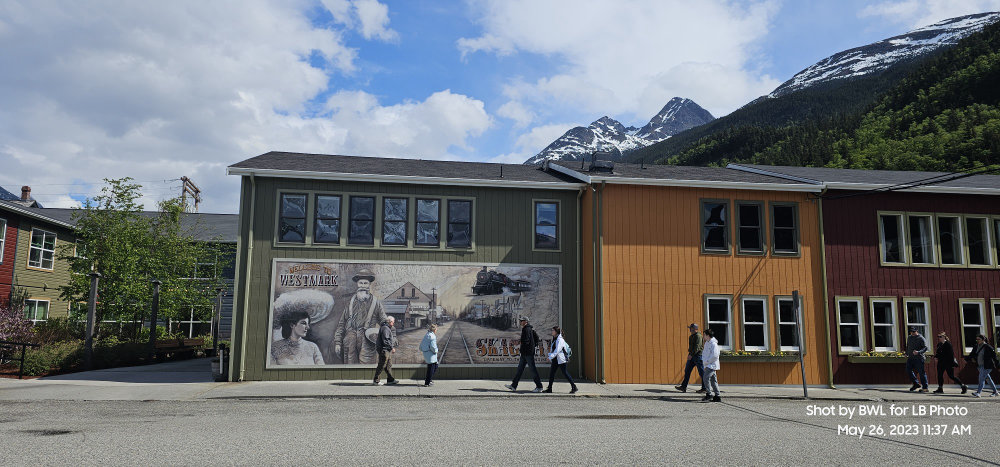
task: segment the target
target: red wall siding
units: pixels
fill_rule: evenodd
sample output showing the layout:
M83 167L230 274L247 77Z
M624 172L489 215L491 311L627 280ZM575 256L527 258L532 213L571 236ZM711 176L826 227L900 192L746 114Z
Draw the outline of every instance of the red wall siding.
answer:
M3 250L2 261L0 261L0 301L5 301L9 296L11 289L15 259L15 254L17 242L17 235L19 223L17 217L11 215L5 212L1 212L0 217L7 221L6 231L2 233L5 239Z
M993 329L989 299L1000 299L1000 269L970 269L880 266L877 211L897 211L1000 215L1000 197L896 192L823 200L827 277L832 339L834 384L876 384L905 383L909 381L902 364L849 363L846 356L838 354L835 296L860 296L864 298L864 318L866 347L872 349L868 298L875 296L896 297L901 350L905 342L904 317L902 307L902 297L926 297L930 299L932 333L948 332L957 353L961 352L961 325L958 299L963 298L985 299L986 305L984 312L988 331ZM962 366L960 376L966 383L975 382L975 369L958 357ZM928 358L927 369L931 385L937 384L934 360ZM928 336L928 343L932 350L936 344L936 337ZM828 197L850 193L830 191Z

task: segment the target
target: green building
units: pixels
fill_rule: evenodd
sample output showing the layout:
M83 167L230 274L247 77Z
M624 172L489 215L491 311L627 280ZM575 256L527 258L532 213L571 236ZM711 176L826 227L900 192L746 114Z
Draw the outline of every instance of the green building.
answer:
M270 152L232 165L227 171L242 178L230 379L237 380L371 379L375 365L372 333L385 318L393 316L399 347L393 361L397 379L423 376L423 359L418 347L429 324L436 324L441 378L510 378L520 357L518 318L527 316L544 342L534 357L542 374L547 374L552 326L561 326L565 340L575 349L580 349L579 198L585 185L533 166ZM580 375L579 358L572 359L571 372Z

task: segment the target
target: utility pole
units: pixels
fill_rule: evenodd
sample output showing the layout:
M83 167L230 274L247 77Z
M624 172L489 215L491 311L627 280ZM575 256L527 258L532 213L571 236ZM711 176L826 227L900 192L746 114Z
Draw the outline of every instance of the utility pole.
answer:
M212 346L213 350L213 355L217 355L218 351L218 342L221 324L221 315L223 299L225 288L221 287L216 287L217 294L213 320L213 330L212 328L213 342Z
M187 210L187 197L189 193L194 201L194 212L198 212L199 205L201 201L200 190L189 177L183 176L179 178L182 182L182 200L185 210Z

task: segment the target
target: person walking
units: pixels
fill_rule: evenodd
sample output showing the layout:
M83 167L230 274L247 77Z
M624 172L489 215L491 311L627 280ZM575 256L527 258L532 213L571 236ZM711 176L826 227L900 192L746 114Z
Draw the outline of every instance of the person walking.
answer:
M705 329L704 334L708 339L705 343L703 348L704 370L704 384L706 388L706 392L702 402L721 402L720 393L718 383L717 372L720 368L720 364L719 359L720 355L720 351L717 340L712 329ZM714 391L714 398L712 394Z
M909 327L909 335L906 342L906 370L913 384L909 390L911 392L916 391L919 387L919 392L925 393L928 392L928 382L925 365L925 354L928 349L926 339L919 332L918 328L914 327Z
M542 385L535 361L535 350L540 340L537 334L529 323L529 319L524 315L518 320L521 327L520 348L520 358L516 372L511 384L505 386L508 390L515 391L524 370L525 366L529 366L533 374L534 382L536 387L531 392L538 393L542 392Z
M937 370L938 388L933 392L937 394L943 393L944 376L946 372L952 381L960 385L962 394L966 393L968 388L962 381L955 376L954 370L958 367L958 363L955 357L954 350L949 338L945 332L938 333L938 342L934 357L936 361Z
M567 380L571 385L570 394L576 393L578 389L567 369L568 357L570 353L569 347L566 343L561 334L561 328L555 325L552 329L551 334L554 339L551 352L546 355L551 363L548 386L543 392L551 394L557 369L560 370Z
M990 397L995 397L999 395L997 388L990 375L992 371L1000 366L1000 362L997 361L997 357L995 349L988 344L987 337L983 334L979 334L976 338L976 346L966 359L977 364L979 372L978 385L977 391L971 394L974 397L981 397L981 393L986 382L989 382L993 392Z
M438 350L436 334L437 324L430 324L427 331L420 344L419 348L423 354L424 359L427 366L424 385L426 387L433 385L433 377L438 368Z
M696 392L701 393L707 390L704 377L704 367L702 358L703 344L703 338L698 325L693 323L688 326L690 332L688 345L687 360L685 364L684 374L684 378L681 384L674 388L681 392L686 392L688 383L693 369L697 368L701 382L701 388Z
M376 340L376 351L378 355L378 361L375 374L373 381L373 385L381 385L380 376L384 369L387 379L386 384L393 385L398 383L391 373L392 361L392 354L395 353L397 344L394 327L394 317L390 316L382 322Z

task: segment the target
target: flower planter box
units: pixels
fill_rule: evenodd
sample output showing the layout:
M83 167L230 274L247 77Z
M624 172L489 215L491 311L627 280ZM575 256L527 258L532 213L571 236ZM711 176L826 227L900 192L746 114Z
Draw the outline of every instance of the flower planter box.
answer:
M744 362L799 362L799 356L795 355L776 356L772 355L720 355L720 362L727 362L735 363Z
M905 364L907 359L905 356L870 356L850 355L847 360L851 363L864 363L887 364Z

